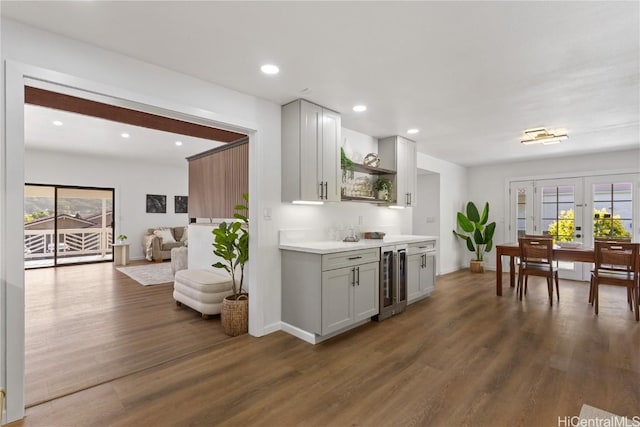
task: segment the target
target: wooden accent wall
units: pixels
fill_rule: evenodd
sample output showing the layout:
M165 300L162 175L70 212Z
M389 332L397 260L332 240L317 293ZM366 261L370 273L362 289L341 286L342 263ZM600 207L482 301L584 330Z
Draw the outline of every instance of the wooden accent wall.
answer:
M190 218L232 218L235 212L234 207L239 204L245 204L242 195L248 192L249 145L247 140L218 148L205 153L188 158L189 164L189 187L188 210Z

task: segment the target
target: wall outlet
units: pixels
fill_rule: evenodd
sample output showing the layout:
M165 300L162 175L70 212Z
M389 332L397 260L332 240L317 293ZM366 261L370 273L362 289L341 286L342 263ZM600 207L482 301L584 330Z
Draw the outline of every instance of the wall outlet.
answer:
M435 217L429 216L430 217L426 217L426 223L435 223L436 220Z
M363 216L361 215L359 216L358 217L358 225L363 225L364 221Z

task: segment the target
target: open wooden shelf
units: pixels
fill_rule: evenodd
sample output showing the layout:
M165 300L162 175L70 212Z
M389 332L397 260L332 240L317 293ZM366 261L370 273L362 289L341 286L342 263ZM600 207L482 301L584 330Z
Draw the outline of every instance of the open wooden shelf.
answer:
M368 173L366 174L378 175L391 174L395 175L396 171L391 170L382 168L376 168L357 163L354 163L354 168L355 172Z
M393 202L389 201L383 200L378 199L365 197L349 196L343 196L345 195L341 196L341 201L345 201L364 202L376 204L389 204Z

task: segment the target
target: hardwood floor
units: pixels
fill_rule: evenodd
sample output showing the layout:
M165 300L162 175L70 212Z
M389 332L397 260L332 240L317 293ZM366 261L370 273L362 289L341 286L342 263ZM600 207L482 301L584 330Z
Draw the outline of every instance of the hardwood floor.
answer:
M11 426L179 426L244 425L271 426L394 426L417 425L440 426L468 425L479 426L558 426L558 417L577 415L584 403L627 417L640 415L640 326L627 307L624 288L602 287L600 315L596 317L588 301L588 285L578 282L560 281L560 301L549 308L545 279L531 278L528 294L521 303L516 298L514 288L505 288L503 297L495 297L495 273L473 274L463 271L438 278L436 292L426 300L409 306L406 312L380 323L368 324L314 347L281 331L261 338L240 336L181 358L28 409L26 419ZM162 342L173 345L172 338Z
M25 271L26 373L26 403L30 406L136 372L202 350L228 338L223 332L218 317L204 322L198 313L187 308L177 308L172 297L173 284L143 286L116 270L110 262Z

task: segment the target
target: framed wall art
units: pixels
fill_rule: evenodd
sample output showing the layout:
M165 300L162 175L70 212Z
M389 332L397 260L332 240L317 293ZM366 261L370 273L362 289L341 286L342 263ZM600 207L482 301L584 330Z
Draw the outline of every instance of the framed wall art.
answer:
M175 213L188 213L188 196L174 196L174 203Z
M146 213L166 213L166 195L156 195L146 194Z

